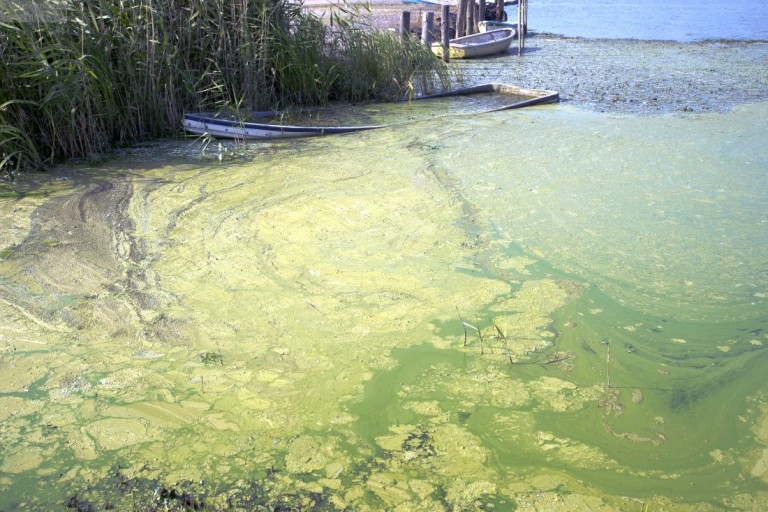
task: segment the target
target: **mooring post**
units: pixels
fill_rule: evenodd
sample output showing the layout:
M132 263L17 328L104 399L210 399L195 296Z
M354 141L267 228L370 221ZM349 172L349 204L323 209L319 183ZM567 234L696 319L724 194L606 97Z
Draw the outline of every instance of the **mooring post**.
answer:
M458 10L456 22L456 38L461 37L466 35L466 13L468 1L466 0L459 0L458 5Z
M441 30L442 60L447 63L449 59L450 24L450 9L449 5L441 5Z
M410 34L410 11L404 11L401 13L400 36L403 41L408 38Z
M528 15L527 17L528 9L528 0L523 0L523 14L522 27L523 35L527 35L527 23Z
M518 56L522 56L524 49L525 31L525 19L527 15L525 14L527 6L527 0L519 0L518 5L517 35L518 43Z
M423 44L429 47L431 45L432 41L434 25L434 12L430 11L426 13L426 18L422 26L422 33L421 37Z
M478 5L479 5L478 10L478 14L477 19L478 23L485 20L486 2L485 0L479 0Z
M476 5L475 0L468 0L467 15L466 33L469 35L473 34L477 31L475 21L475 11Z

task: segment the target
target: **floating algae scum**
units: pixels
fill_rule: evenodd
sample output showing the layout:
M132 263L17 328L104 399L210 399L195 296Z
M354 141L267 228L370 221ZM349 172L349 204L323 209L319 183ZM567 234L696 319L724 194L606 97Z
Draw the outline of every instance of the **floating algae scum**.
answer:
M564 105L469 119L444 118L414 126L297 143L249 146L234 160L203 157L187 142L170 142L129 151L98 164L72 164L3 189L0 261L0 454L0 508L7 510L70 506L249 508L262 504L362 510L461 510L496 504L498 510L695 510L726 508L757 510L768 500L768 409L764 371L768 338L765 263L765 149L760 140L768 114L764 103L723 114L680 118L607 116L576 111ZM508 126L525 129L526 144L509 144Z

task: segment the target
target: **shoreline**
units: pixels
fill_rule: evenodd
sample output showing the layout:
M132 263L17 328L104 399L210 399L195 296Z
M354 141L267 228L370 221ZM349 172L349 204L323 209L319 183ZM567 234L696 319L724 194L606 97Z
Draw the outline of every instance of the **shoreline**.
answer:
M732 111L737 106L768 101L768 76L764 71L764 64L768 57L768 41L730 40L686 41L629 39L595 39L540 32L530 26L523 55L519 57L513 47L505 54L478 60L453 60L450 65L458 69L466 86L492 82L505 83L516 86L559 90L561 101L592 111L638 115L674 115ZM369 6L363 21L372 28L398 31L401 11L410 10L412 30L419 27L422 13L432 10L439 11L439 5L394 3L390 0L355 1L307 0L302 6L323 17L338 5Z

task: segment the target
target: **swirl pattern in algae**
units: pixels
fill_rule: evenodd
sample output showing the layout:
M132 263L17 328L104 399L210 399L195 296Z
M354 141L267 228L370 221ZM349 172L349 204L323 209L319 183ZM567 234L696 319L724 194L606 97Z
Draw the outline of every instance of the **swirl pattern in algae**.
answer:
M170 143L116 157L84 172L73 164L1 201L4 240L0 265L2 466L0 508L44 509L51 505L131 507L136 497L148 506L246 510L277 506L322 510L537 510L712 510L729 506L755 511L766 497L764 389L737 372L753 372L763 360L762 332L743 334L756 342L749 351L738 344L716 356L695 340L661 348L653 333L636 334L656 319L617 303L591 285L498 237L489 206L468 199L461 176L450 171L452 148L439 139L460 130L456 121L438 120L429 124L441 137L408 127L286 145L252 146L240 160L220 163L185 153L186 143ZM688 428L709 413L718 418L737 411L742 419L717 429L704 450L685 441L687 431L699 442L705 427ZM714 379L683 382L708 365L716 368ZM748 398L721 408L724 393ZM492 130L499 119L492 117L477 130Z

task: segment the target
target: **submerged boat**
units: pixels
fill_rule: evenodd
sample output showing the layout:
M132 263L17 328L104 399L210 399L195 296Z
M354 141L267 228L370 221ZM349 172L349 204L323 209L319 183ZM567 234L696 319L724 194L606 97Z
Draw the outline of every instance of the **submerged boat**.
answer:
M449 40L449 57L458 59L467 58L475 58L489 56L507 51L513 39L516 35L516 30L512 28L501 29L478 33ZM438 56L442 57L443 53L443 48L441 42L436 42L431 45L432 51Z
M192 134L223 138L252 140L294 138L338 134L368 130L449 115L467 115L518 108L559 101L559 92L550 90L522 88L503 84L484 84L415 98L408 101L305 110L256 112L240 118L225 117L212 113L189 113L184 116L183 124L186 131Z
M290 124L292 119L298 117L298 113L271 112L254 112L243 118L236 118L220 117L213 113L195 113L185 114L183 122L185 130L190 133L200 135L207 135L218 138L249 139L276 138L295 138L346 133L380 128L387 125L360 125L356 126L314 125L310 124L300 125ZM308 110L304 115L311 121L311 114Z

